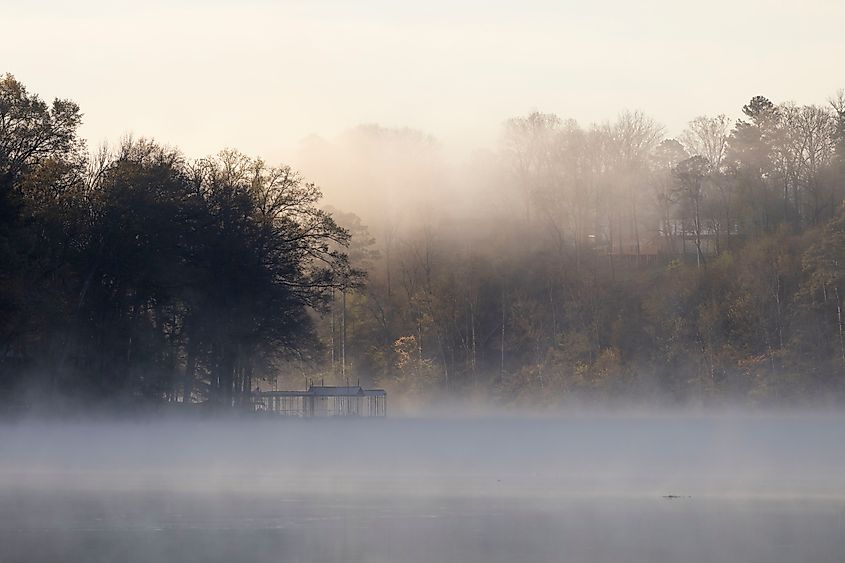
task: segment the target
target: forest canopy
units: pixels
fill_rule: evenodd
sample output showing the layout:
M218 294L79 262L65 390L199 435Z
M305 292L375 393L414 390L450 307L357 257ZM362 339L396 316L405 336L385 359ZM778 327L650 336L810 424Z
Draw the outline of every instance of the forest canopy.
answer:
M219 405L233 405L249 398L254 375L266 372L277 358L315 348L314 330L307 309L322 309L331 289L354 286L361 275L350 268L344 252L350 235L317 206L321 192L288 167L273 167L229 149L209 158L188 161L181 153L151 141L127 139L114 150L88 154L76 131L82 117L74 103L57 99L50 107L8 75L0 81L0 302L0 384L5 396L23 402L84 399L129 403L201 399Z
M0 80L0 404L4 409L88 405L134 406L179 403L248 407L254 388L300 388L310 379L382 386L408 405L445 397L521 406L560 406L576 400L773 403L840 402L845 392L845 339L842 310L845 283L845 95L824 106L777 103L753 96L735 121L724 115L695 117L678 138L667 138L662 125L638 111L623 111L615 120L586 127L553 114L535 112L505 121L498 150L477 153L458 169L441 161L435 138L414 130L362 125L334 142L311 138L300 155L304 170L341 196L323 201L320 189L289 166L273 166L230 149L199 160L151 140L128 138L112 149L90 150L77 132L83 116L75 103L63 99L47 104L8 74Z

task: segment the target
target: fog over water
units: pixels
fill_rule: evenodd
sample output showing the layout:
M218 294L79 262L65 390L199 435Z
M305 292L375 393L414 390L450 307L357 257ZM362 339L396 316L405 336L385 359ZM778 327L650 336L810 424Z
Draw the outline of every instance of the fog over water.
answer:
M0 563L845 563L845 118L843 0L576 1L196 0L31 0L4 3L0 65Z
M423 419L349 420L271 420L27 423L0 426L0 561L477 561L838 561L845 524L845 487L841 470L845 463L845 421L841 415L661 415Z

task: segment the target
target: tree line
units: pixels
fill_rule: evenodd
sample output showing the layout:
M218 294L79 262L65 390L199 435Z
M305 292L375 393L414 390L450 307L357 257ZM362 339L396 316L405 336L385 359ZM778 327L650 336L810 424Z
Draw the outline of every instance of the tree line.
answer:
M8 404L26 408L94 404L130 407L167 402L203 402L224 407L248 402L256 378L267 373L280 358L316 349L311 310L320 310L332 289L356 285L360 274L350 268L344 250L350 235L317 206L321 192L289 167L273 167L229 149L209 158L189 160L177 150L146 140L125 139L118 147L89 154L77 131L82 117L76 104L63 99L46 104L9 74L0 80L0 396Z
M301 388L309 379L382 386L407 405L447 399L551 407L582 400L775 403L841 399L845 388L845 337L841 302L845 294L845 99L841 94L825 106L776 103L757 95L746 104L738 121L722 115L696 117L678 138L666 138L663 127L641 112L622 112L615 121L584 126L553 114L536 112L504 122L498 149L475 153L459 172L437 161L436 139L416 131L368 126L355 129L344 140L358 152L321 160L313 170L334 172L330 188L347 188L343 209L323 203L319 188L288 166L274 167L229 149L209 158L189 159L178 150L146 139L125 139L115 148L90 151L78 134L82 113L71 101L44 102L8 74L0 82L0 402L5 406L129 405L195 403L229 407L248 404L255 387Z
M327 373L371 377L389 388L417 398L472 397L520 405L559 405L578 400L660 401L688 403L784 403L841 400L845 381L842 305L843 226L845 222L845 98L840 93L827 106L776 104L761 95L751 99L736 122L723 115L695 117L677 139L665 137L663 127L641 112L623 112L615 121L588 126L539 111L504 122L499 149L478 156L463 204L456 195L430 213L416 201L407 215L372 219L377 237L353 263L369 270L368 285L334 301L330 325L321 329L335 349L341 340L346 352L332 354ZM384 140L386 155L396 149L389 141L404 130L358 130L369 146ZM338 213L339 224L360 231L359 218ZM423 138L413 150L424 153L430 142ZM421 136L414 132L402 141L413 144Z

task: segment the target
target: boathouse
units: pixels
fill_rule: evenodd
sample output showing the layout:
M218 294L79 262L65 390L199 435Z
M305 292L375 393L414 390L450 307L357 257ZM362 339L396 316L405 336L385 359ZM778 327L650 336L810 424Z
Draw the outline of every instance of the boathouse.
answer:
M384 417L387 412L386 390L380 389L364 389L360 386L328 386L311 384L307 391L264 391L259 393L257 399L257 410L275 415L301 417L328 417L341 416Z

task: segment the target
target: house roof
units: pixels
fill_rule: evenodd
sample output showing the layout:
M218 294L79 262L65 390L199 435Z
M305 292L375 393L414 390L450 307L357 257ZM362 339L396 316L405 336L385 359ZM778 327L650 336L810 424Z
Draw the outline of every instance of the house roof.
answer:
M364 390L359 386L317 386L311 385L308 390L309 394L317 396L364 396Z

